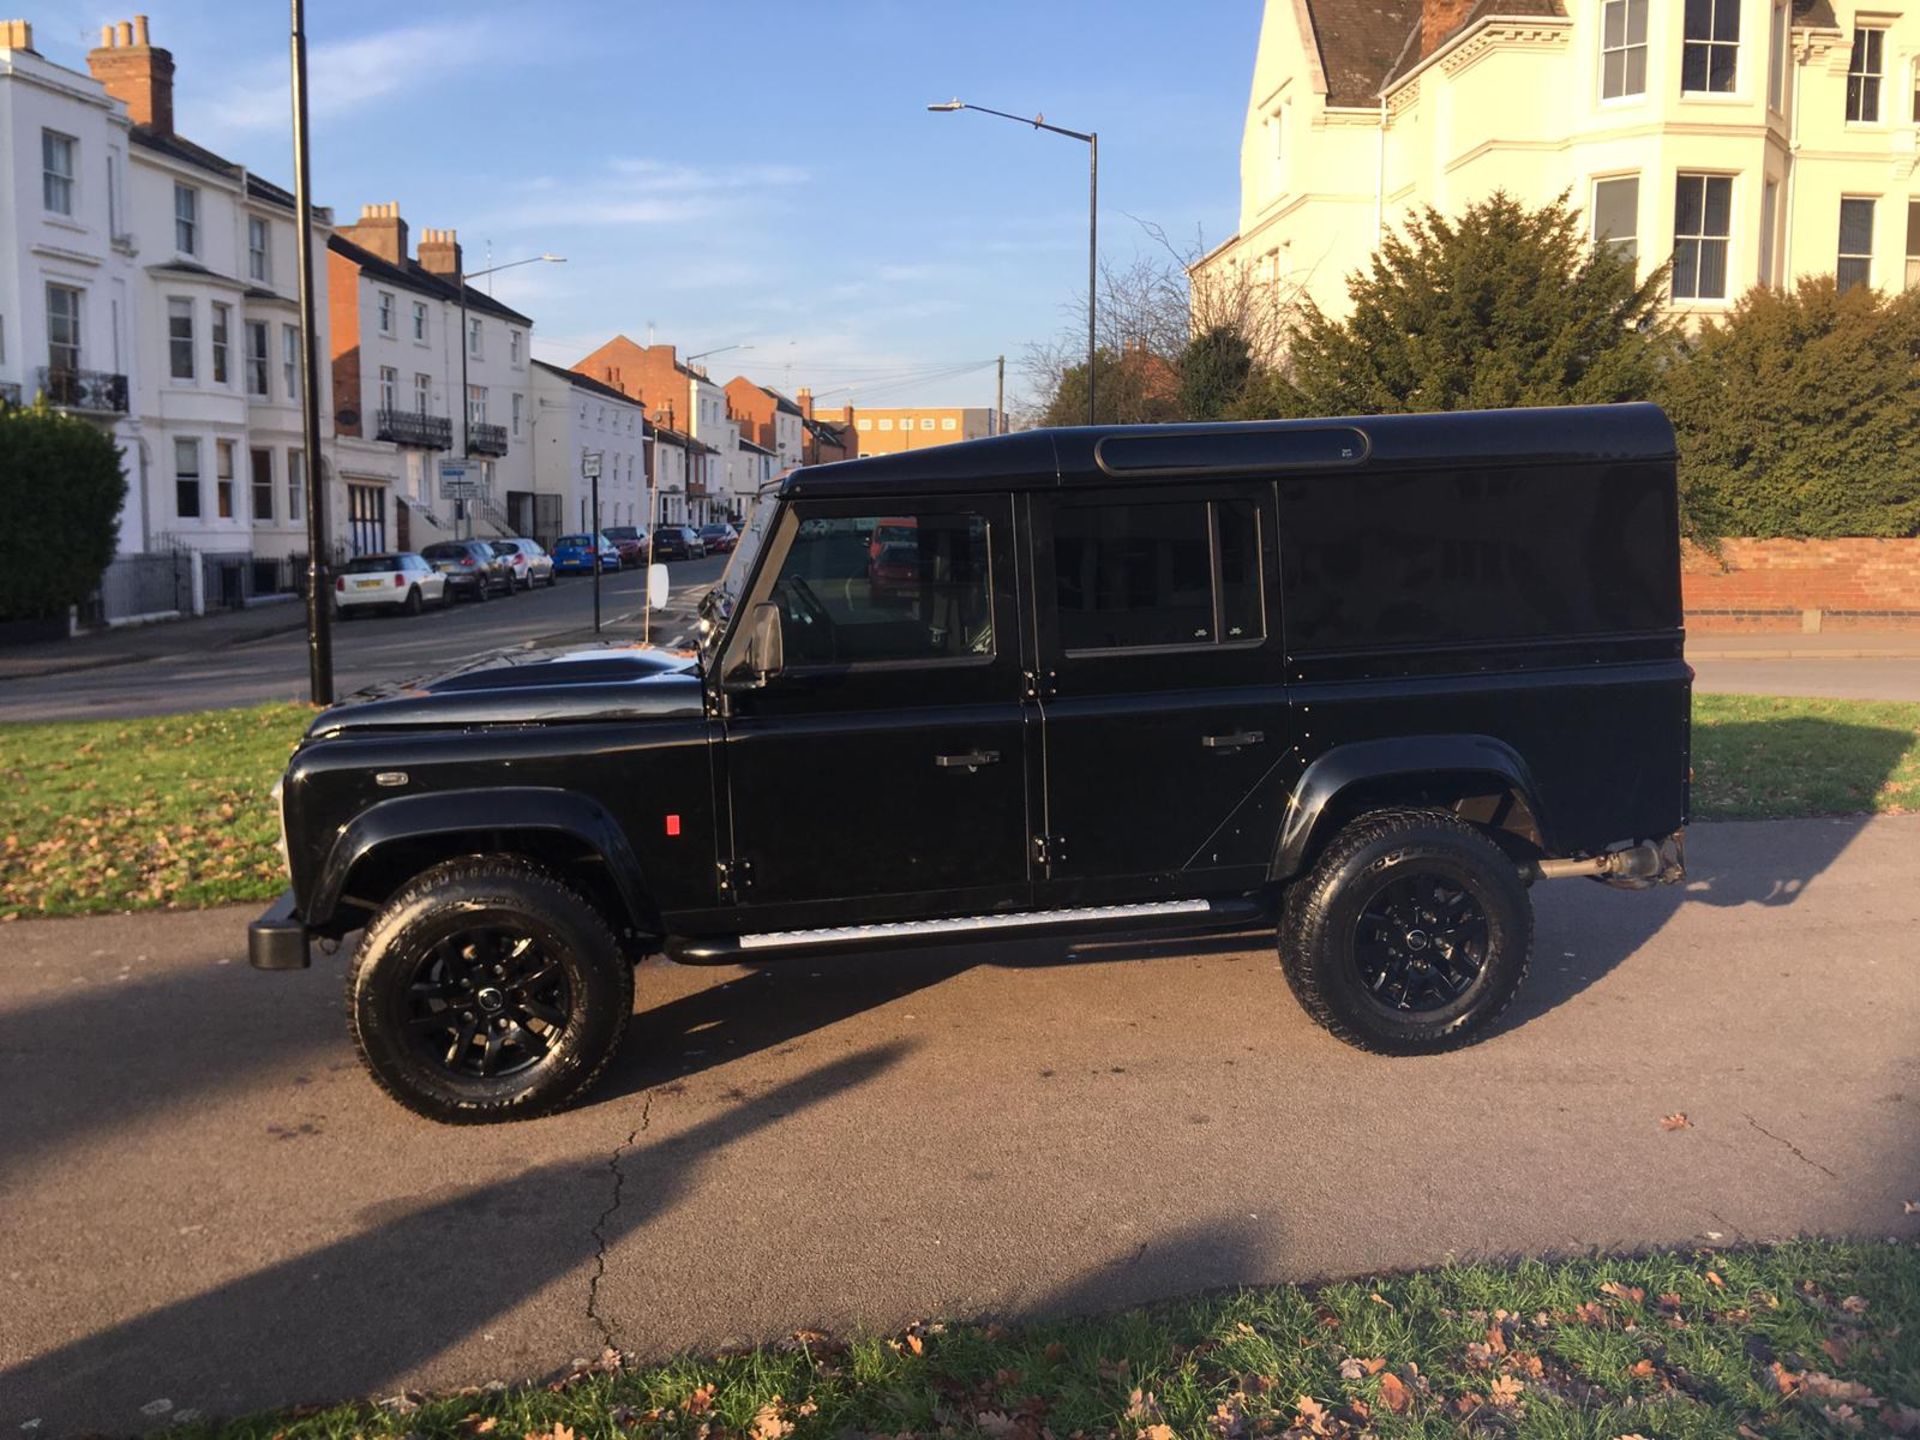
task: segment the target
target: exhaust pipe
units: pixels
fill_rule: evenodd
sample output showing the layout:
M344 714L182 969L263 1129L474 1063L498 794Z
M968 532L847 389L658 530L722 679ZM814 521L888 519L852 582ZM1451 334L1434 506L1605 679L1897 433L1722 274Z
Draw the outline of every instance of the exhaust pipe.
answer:
M1646 840L1626 848L1582 859L1548 859L1532 862L1523 868L1529 881L1582 877L1595 878L1627 888L1642 888L1656 883L1665 884L1677 883L1685 877L1683 831L1659 841Z

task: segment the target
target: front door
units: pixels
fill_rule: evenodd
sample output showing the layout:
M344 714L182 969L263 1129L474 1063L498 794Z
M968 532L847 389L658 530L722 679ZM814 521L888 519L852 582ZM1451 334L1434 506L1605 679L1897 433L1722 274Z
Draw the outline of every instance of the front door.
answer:
M1044 826L1046 865L1039 900L1048 907L1236 891L1263 880L1279 824L1280 776L1292 746L1281 651L1273 486L1249 482L1186 484L1043 493L1033 496L1034 586L1044 720Z
M752 913L748 926L795 928L857 920L923 918L1025 908L1029 902L1028 739L1039 718L1022 700L1011 503L1006 496L901 498L796 503L785 513L719 671L727 699L725 773L731 804L730 900ZM745 620L759 601L776 603L782 616L784 667L756 689L744 660Z

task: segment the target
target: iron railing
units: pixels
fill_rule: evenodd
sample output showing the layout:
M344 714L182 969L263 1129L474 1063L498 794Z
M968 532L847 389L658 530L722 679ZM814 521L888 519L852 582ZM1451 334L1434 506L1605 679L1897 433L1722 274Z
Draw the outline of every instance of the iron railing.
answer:
M480 454L500 457L508 454L508 432L506 426L483 423L473 423L469 425L468 448L469 454Z
M126 414L129 408L127 376L121 374L48 366L38 370L39 389L55 407L95 413Z
M420 412L381 409L376 412L376 439L404 445L443 450L452 448L452 418Z

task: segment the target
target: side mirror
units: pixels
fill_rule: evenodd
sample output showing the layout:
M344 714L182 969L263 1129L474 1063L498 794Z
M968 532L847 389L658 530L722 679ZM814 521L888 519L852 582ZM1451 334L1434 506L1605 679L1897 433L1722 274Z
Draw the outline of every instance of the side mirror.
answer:
M760 602L754 606L748 621L748 666L756 685L764 686L770 678L780 673L784 665L782 619L779 604L772 602Z
M649 609L661 609L665 607L669 594L669 571L666 565L658 563L649 565L646 588L647 604Z

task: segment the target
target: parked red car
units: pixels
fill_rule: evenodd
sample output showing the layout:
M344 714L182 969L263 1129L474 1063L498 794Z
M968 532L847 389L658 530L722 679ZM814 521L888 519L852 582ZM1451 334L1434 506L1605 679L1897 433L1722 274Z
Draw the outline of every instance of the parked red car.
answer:
M649 564L649 537L645 527L621 525L603 528L601 533L613 544L618 553L621 570Z
M732 524L724 522L706 524L700 528L699 534L708 554L722 554L731 552L737 546L739 534Z

